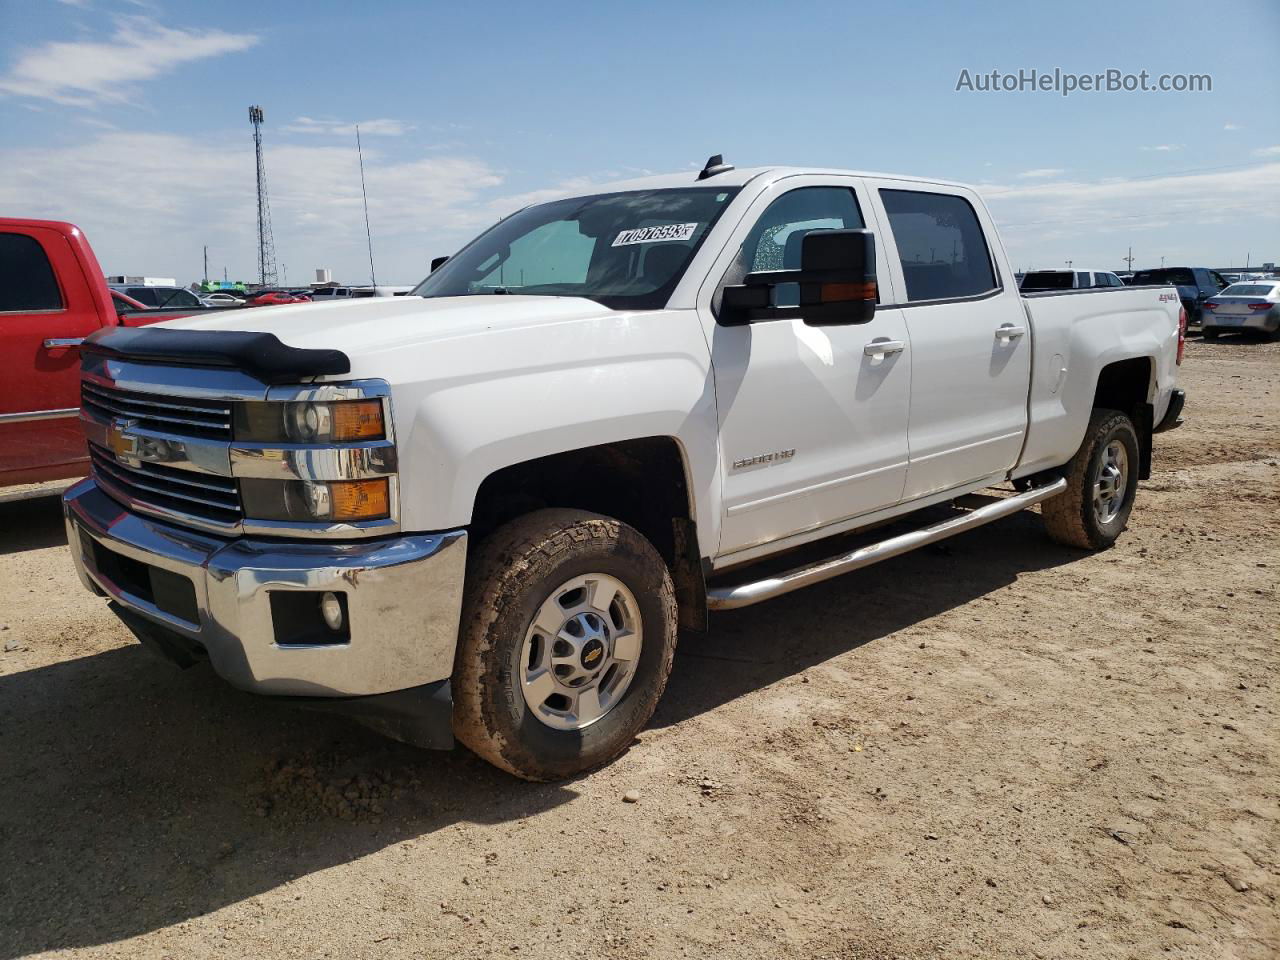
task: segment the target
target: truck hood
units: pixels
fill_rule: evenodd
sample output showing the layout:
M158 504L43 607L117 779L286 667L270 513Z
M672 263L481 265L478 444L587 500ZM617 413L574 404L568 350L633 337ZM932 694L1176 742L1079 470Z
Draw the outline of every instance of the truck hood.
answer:
M461 297L424 299L415 297L371 298L347 302L243 308L202 316L198 314L159 323L155 327L210 331L223 330L273 333L286 345L302 348L338 349L353 360L418 345L472 335L499 328L520 328L581 321L613 314L608 308L586 298L498 295L478 295Z

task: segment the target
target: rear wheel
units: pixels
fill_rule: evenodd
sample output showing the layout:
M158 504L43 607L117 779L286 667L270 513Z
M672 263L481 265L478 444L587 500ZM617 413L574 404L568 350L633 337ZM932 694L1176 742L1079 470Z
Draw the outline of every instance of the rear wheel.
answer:
M470 565L463 623L453 680L455 734L465 745L496 766L528 780L551 780L572 776L610 761L626 749L649 720L668 680L676 643L676 605L673 585L662 557L639 532L617 520L578 510L539 510L502 527L481 546Z
M1219 335L1219 331L1215 329L1209 329L1207 328L1202 330L1202 336L1204 340L1216 340Z
M1042 515L1049 535L1059 543L1091 550L1103 549L1112 545L1124 529L1132 509L1137 487L1140 456L1137 434L1129 417L1120 411L1100 409L1093 411L1083 444L1067 466L1068 487L1063 493L1042 503Z

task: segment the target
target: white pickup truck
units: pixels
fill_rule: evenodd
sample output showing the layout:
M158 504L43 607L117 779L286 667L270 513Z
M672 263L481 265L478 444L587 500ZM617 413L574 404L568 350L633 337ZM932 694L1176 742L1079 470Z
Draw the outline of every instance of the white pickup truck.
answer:
M1172 287L1129 287L1022 295L982 199L961 184L831 170L734 168L715 158L700 173L651 178L529 207L503 219L442 264L409 297L267 308L96 333L82 345L83 411L94 473L64 495L70 546L81 576L145 642L182 663L204 658L235 687L343 710L390 735L428 747L462 742L492 763L526 779L562 778L614 759L649 720L671 671L678 629L706 630L709 612L763 601L1040 503L1050 536L1081 549L1107 548L1126 525L1138 481L1150 472L1153 434L1177 424L1184 396L1176 385L1186 319ZM930 512L997 483L1013 489L935 520ZM810 558L787 567L783 553L805 544ZM852 547L843 533L874 530Z

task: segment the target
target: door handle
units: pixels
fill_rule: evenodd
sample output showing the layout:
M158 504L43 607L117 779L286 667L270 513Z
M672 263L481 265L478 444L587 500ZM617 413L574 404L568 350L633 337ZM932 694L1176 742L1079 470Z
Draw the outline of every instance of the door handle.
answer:
M43 347L46 349L54 349L74 347L79 346L85 338L81 337L79 338L54 338L43 340Z
M905 342L896 340L880 339L864 344L864 355L868 357L879 357L903 352L905 348Z
M1009 324L1004 324L996 329L995 334L996 338L1005 341L1010 341L1022 337L1026 332L1026 328Z

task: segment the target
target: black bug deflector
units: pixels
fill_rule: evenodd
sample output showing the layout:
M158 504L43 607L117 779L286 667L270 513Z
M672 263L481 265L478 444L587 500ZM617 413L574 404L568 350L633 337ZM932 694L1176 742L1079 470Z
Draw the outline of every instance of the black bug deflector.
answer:
M187 330L156 328L111 328L96 332L83 342L82 356L92 353L142 362L233 368L243 371L269 384L287 383L314 376L350 373L350 359L340 350L295 348L282 343L274 334L265 332Z

